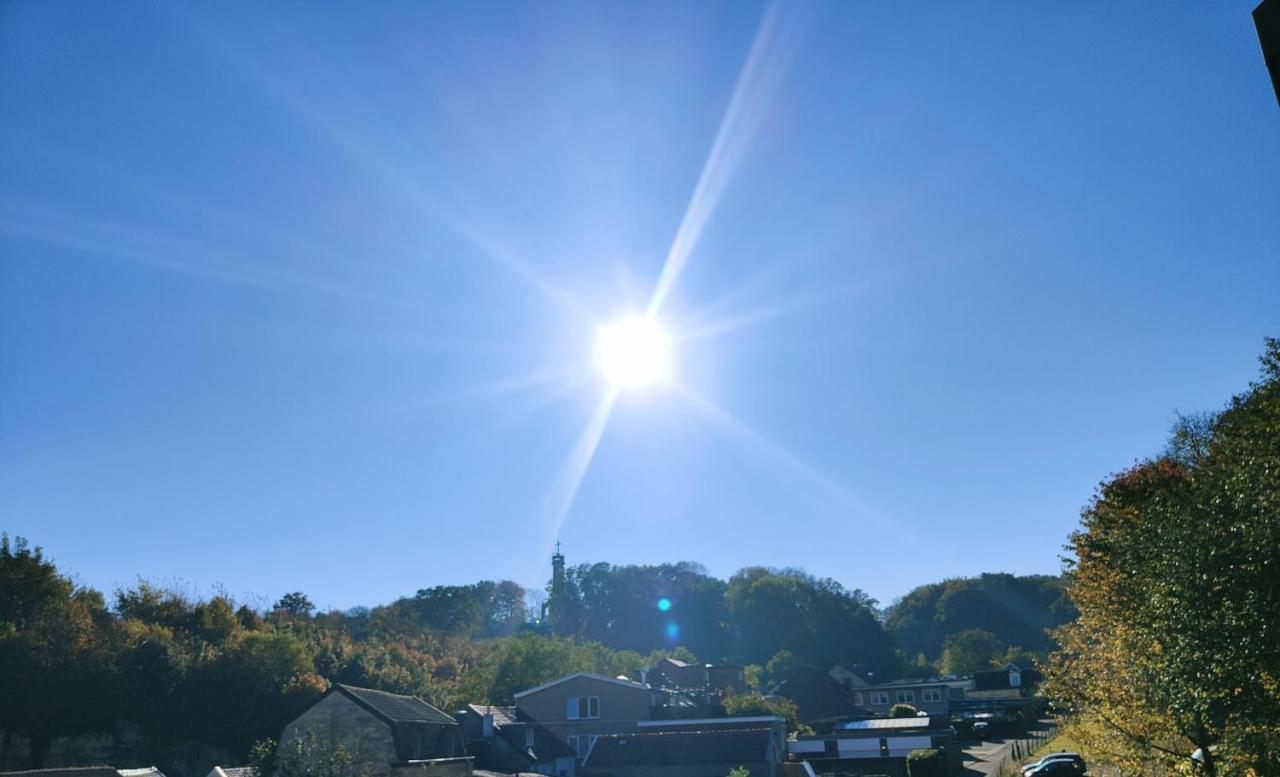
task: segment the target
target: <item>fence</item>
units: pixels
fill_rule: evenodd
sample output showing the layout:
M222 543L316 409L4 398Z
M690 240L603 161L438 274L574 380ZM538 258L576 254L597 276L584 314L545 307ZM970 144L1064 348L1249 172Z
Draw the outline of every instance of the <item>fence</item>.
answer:
M999 777L1021 777L1020 765L1031 758L1029 757L1057 735L1058 729L1056 721L1041 721L1035 724L1036 729L1028 729L1025 735L1014 740L1011 748L1007 751L996 772Z

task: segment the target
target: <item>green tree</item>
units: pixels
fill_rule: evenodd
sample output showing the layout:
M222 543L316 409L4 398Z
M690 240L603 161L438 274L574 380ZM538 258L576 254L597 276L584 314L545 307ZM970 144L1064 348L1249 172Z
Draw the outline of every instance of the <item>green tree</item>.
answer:
M996 659L1003 655L1007 650L996 635L983 629L970 629L948 636L945 641L940 664L941 671L948 674L969 674L991 668Z
M1193 749L1204 753L1203 774L1280 773L1280 521L1280 342L1268 339L1261 378L1208 423L1180 424L1164 456L1142 463L1103 484L1071 541L1076 561L1070 590L1081 616L1056 633L1063 647L1050 661L1046 689L1058 705L1075 713L1085 744L1111 753L1129 768L1148 769L1153 761L1186 768Z
M275 755L273 777L373 777L381 771L385 773L385 766L380 770L377 764L366 758L357 750L351 749L331 735L306 731L304 735L291 740L280 747Z
M785 719L788 732L797 732L800 728L797 707L791 700L782 697L768 696L753 692L742 694L728 694L724 699L724 704L727 715L733 717L766 716L775 716Z
M25 540L0 534L0 726L5 732L7 745L11 731L29 737L32 767L42 767L54 737L109 731L114 722L113 669L110 650L110 620L100 593L79 587L58 572L55 565L44 558L40 548L31 548Z
M316 607L303 592L292 592L286 594L279 599L275 605L274 610L294 619L304 619L309 618Z

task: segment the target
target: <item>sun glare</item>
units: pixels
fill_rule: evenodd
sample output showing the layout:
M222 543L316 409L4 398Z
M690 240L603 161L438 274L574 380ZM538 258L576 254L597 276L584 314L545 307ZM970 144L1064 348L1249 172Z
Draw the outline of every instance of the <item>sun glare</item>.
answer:
M629 388L651 385L666 379L668 372L668 338L657 322L648 317L634 317L601 327L597 336L597 357L600 368L608 380L617 388Z

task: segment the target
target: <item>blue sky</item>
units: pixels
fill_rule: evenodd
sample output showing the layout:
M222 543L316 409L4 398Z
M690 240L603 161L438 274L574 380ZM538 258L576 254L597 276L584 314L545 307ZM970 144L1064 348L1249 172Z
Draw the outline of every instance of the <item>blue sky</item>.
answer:
M1215 408L1254 377L1264 335L1280 335L1280 117L1248 13L1252 4L995 3L975 5L674 3L428 4L17 2L0 4L0 527L38 543L85 583L107 590L140 577L267 600L301 589L324 607L382 603L429 585L504 578L540 585L556 538L572 563L697 560L722 577L745 565L801 566L889 602L917 584L984 571L1057 572L1062 547L1098 481L1161 447L1175 412ZM686 239L658 316L677 345L671 386L619 395L588 462L583 435L608 391L592 362L596 326L647 306L682 222Z

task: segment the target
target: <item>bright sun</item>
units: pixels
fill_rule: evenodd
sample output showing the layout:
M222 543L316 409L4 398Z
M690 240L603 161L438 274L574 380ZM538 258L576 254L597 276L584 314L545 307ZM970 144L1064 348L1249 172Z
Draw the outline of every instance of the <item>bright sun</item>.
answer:
M601 327L597 335L597 359L603 373L613 385L619 388L630 388L650 385L664 380L668 374L668 338L657 322L650 318L642 317L632 317Z

